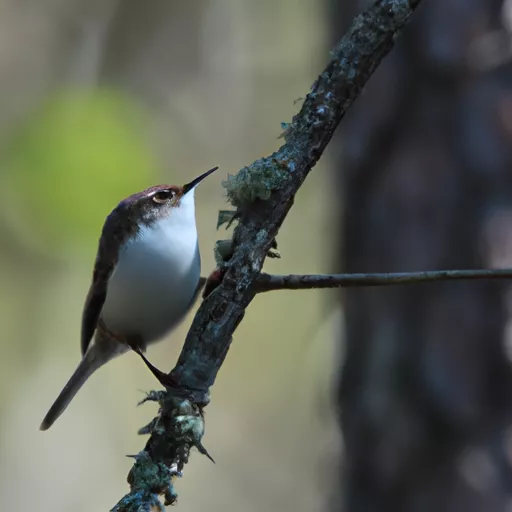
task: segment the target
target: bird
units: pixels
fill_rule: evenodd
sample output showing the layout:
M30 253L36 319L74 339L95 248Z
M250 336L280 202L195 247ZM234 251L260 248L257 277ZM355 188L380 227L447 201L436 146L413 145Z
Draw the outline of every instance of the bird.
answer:
M131 350L140 355L148 367L162 383L174 386L172 378L152 365L144 355L147 346L165 337L180 323L195 301L204 282L200 276L201 266L195 215L195 187L219 168L214 167L183 186L157 185L127 197L118 204L107 217L100 235L91 284L84 304L81 326L81 361L42 421L40 430L48 430L61 415L91 375L109 361Z

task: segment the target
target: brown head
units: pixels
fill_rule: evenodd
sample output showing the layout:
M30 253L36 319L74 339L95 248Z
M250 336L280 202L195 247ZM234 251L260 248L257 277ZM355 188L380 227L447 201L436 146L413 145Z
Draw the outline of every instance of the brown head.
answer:
M214 167L183 186L171 185L157 185L140 192L132 195L120 202L115 211L121 210L138 223L149 224L163 216L167 216L172 209L179 207L184 196L193 190L198 184L215 171L219 167Z
M149 225L161 218L169 215L174 208L178 208L186 195L193 191L198 184L219 168L214 167L183 186L169 185L157 185L132 195L122 200L108 216L104 225L99 245L109 246L116 250L128 237L136 235L142 225Z

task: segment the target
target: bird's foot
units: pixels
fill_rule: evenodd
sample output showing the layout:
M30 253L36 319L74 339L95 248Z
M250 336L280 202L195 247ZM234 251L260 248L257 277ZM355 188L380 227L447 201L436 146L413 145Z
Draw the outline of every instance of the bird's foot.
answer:
M144 354L144 350L146 349L146 345L140 337L136 336L122 336L108 329L104 323L100 320L100 326L104 333L120 343L128 346L141 357L144 363L162 385L166 388L182 389L181 387L172 376L162 371L157 368L148 360Z
M176 381L172 376L162 371L157 368L147 359L142 350L139 346L135 345L131 347L142 359L145 364L148 368L162 385L167 388L180 388L179 384Z
M202 296L203 299L207 298L210 294L221 282L227 269L216 268L209 276L206 280Z

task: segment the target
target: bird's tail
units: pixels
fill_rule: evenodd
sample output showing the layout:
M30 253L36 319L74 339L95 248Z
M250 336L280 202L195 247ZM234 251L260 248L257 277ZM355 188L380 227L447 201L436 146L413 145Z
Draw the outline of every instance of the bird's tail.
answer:
M46 430L50 428L54 422L58 419L87 380L95 371L108 361L112 357L105 357L105 353L99 353L96 346L93 344L83 357L82 360L65 386L53 404L41 423L40 430Z

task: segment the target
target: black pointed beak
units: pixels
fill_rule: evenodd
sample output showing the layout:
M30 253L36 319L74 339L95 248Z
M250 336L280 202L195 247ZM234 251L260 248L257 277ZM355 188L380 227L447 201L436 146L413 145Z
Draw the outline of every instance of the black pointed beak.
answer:
M211 174L218 169L218 167L214 167L196 178L189 183L185 184L183 187L183 195L187 193L193 189L203 180Z

